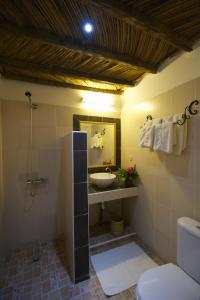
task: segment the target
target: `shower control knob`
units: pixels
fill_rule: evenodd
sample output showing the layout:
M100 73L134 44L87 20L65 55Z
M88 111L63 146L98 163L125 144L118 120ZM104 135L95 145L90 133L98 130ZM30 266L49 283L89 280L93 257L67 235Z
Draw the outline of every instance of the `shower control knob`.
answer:
M29 179L25 182L28 184L41 184L46 182L49 180L46 178L37 178L33 179Z

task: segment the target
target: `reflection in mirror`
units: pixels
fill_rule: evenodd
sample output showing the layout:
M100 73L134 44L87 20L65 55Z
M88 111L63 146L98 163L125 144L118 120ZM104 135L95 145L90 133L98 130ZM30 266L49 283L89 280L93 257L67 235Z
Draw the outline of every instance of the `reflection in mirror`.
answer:
M121 120L118 118L102 117L82 115L77 115L73 114L73 130L78 131L86 131L88 134L88 173L101 172L105 172L105 168L108 167L113 171L121 167Z
M116 134L116 124L114 123L93 122L81 121L80 124L80 129L81 131L85 131L87 132L88 140L88 164L89 168L93 167L112 166L116 165L116 142L115 138Z

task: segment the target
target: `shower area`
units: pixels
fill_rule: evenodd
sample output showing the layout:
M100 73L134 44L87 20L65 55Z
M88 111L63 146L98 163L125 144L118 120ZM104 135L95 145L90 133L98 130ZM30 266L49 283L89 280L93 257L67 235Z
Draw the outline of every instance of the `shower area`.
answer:
M15 249L19 249L31 243L36 245L42 241L47 243L62 235L62 212L61 197L62 193L60 185L60 177L61 141L62 137L60 133L64 134L63 126L60 126L62 120L55 113L60 110L54 105L36 104L38 97L27 90L20 101L11 101L1 100L2 124L2 144L4 208L4 240L5 248L4 252L9 256ZM40 259L41 252L37 250L32 255L33 260ZM60 120L58 125L56 120Z

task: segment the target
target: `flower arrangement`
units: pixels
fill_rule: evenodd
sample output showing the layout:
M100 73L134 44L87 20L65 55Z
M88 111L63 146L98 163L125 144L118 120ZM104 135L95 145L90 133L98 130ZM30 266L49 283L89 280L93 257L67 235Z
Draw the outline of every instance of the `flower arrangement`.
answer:
M126 183L131 186L133 183L133 179L135 179L139 177L138 173L136 169L136 165L133 166L135 167L130 166L126 169L120 168L119 171L118 176L118 180L122 180Z

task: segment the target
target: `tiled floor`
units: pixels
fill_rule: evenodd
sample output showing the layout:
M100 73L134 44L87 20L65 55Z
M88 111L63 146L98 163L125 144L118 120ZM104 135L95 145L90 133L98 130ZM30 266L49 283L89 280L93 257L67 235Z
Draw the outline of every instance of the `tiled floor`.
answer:
M29 300L27 299L36 300L42 299L55 300L60 299L87 300L91 300L108 299L104 294L97 277L91 266L91 278L88 280L78 284L74 285L71 281L67 271L66 260L64 251L63 242L59 240L54 244L41 243L30 245L25 249L17 252L12 255L9 260L1 263L0 274L0 299L5 300ZM130 288L122 293L109 298L113 300L123 299L124 300L136 299L134 288ZM103 251L112 247L115 247L131 241L130 239L122 242L115 242L109 245L97 249L91 250L95 253ZM42 255L40 261L34 263L32 260L33 255L38 254Z

